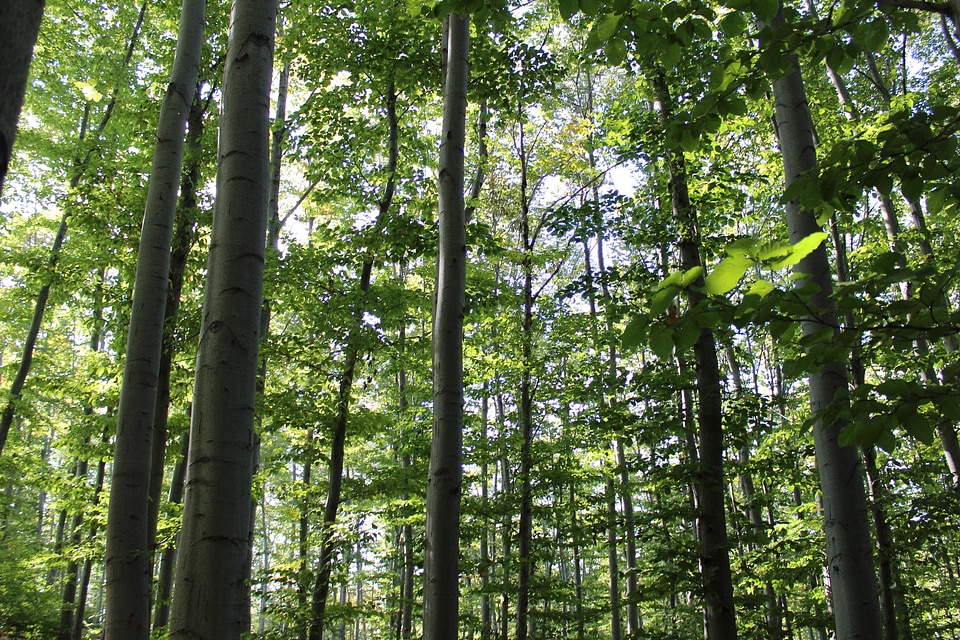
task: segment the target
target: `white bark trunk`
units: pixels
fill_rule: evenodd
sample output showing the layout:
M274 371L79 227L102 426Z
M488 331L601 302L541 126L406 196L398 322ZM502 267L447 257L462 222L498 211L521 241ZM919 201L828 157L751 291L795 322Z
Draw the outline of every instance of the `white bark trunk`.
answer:
M424 586L424 640L456 640L458 636L459 525L462 467L463 385L462 346L466 267L465 215L463 191L466 96L468 80L469 18L452 13L448 18L444 87L444 108L439 167L439 237L436 297L433 325L433 386L434 418L427 493Z
M162 343L172 233L183 154L186 121L196 88L202 44L205 7L205 0L183 0L176 53L166 94L162 102L144 215L120 396L107 526L105 566L107 592L105 634L108 639L131 638L148 638L150 625L150 542L148 538L148 511L153 431Z
M822 413L847 393L847 376L844 362L838 360L825 363L809 377L811 410L816 419L814 435L822 493L829 575L838 640L871 639L882 637L867 506L857 450L854 446L841 447L837 441L844 422ZM794 60L794 70L787 76L774 81L775 118L783 157L786 186L816 165L815 137L799 67ZM804 336L837 326L831 269L825 247L821 246L798 264L794 271L802 275L801 285L806 282L814 283L819 289L809 300L810 307L819 311L804 320L802 325ZM796 242L821 229L813 212L805 210L794 202L787 205L787 220L791 242Z
M253 435L258 365L258 349L263 280L265 235L269 193L269 106L276 10L276 0L234 0L223 85L216 200L197 364L183 523L170 625L170 638L211 639L238 639L249 627L245 581L250 523L254 439Z

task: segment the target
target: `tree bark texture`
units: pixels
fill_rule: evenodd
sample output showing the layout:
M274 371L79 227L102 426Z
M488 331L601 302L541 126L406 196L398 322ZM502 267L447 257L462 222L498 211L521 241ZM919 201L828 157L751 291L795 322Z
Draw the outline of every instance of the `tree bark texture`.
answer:
M46 0L16 0L0 3L0 195L3 187L12 155L17 126L25 95L30 65L33 55L33 49L37 38Z
M466 245L464 199L464 154L468 75L469 17L453 13L446 20L448 37L445 48L444 100L439 165L439 241L437 263L436 297L433 322L433 399L434 415L426 503L426 522L424 582L424 640L456 640L458 636L460 503L462 474L463 382L463 322L466 276Z
M168 420L171 401L171 377L175 352L175 339L173 331L179 317L185 269L190 250L195 242L198 216L197 208L201 166L203 121L209 101L202 101L199 95L195 94L187 124L186 153L186 164L181 178L179 203L171 245L168 279L168 288L164 312L164 332L162 342L154 416L147 529L148 540L151 550L151 558L155 559L157 525L162 495L168 433Z
M162 103L141 235L119 406L107 526L105 565L107 594L105 633L107 640L149 638L151 572L148 515L152 446L169 272L171 241L183 155L185 126L196 89L202 45L205 0L184 0L176 53L166 94Z
M236 0L233 5L223 86L216 198L197 362L183 522L171 613L170 638L236 640L248 627L246 569L250 529L255 410L266 225L269 193L269 104L277 5L275 0Z
M816 420L813 430L823 500L827 555L833 605L838 640L870 639L882 637L867 506L857 450L852 446L841 447L837 440L844 423L840 419L826 417L825 411L846 396L848 383L845 362L830 360L809 376L811 410ZM775 120L782 153L786 187L816 165L815 137L799 65L794 58L792 73L774 81ZM794 270L801 278L800 284L810 282L819 289L810 297L809 304L817 312L802 320L802 332L806 335L837 327L832 274L825 247L821 246L798 263ZM795 201L785 207L791 243L797 242L821 229L813 212L801 208Z

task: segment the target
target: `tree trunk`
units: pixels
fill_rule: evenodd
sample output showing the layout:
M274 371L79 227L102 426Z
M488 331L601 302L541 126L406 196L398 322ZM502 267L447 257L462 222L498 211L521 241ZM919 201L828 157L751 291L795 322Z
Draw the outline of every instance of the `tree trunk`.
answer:
M273 1L235 0L233 7L223 85L215 212L211 237L192 415L189 460L183 521L169 636L176 639L235 639L248 629L249 612L244 610L251 509L250 505L254 447L254 413L257 386L259 337L264 265L264 243L269 193L269 101L277 2Z
M361 301L354 310L354 326L346 338L344 367L340 377L334 430L329 461L328 489L320 535L320 557L319 566L312 594L311 616L309 636L310 640L321 640L334 552L333 528L340 505L346 432L349 420L353 384L356 368L360 355L365 301L370 285L374 260L374 251L370 251L362 264L359 285ZM381 228L385 225L391 208L395 187L398 158L398 123L396 107L396 90L394 82L390 79L386 94L389 132L387 173L388 177L379 205L379 211L374 227Z
M170 604L173 582L173 570L175 565L180 536L173 545L164 549L161 554L157 580L153 625L154 632L167 626L169 619ZM178 505L182 503L186 470L186 465L189 449L189 433L184 433L181 440L181 451L173 470L168 498L170 504Z
M466 276L466 250L464 198L464 167L465 119L468 80L469 18L452 12L446 19L448 38L444 45L444 103L439 165L439 238L435 303L433 323L433 400L434 415L427 491L424 581L424 640L454 640L458 639L460 502L462 473L463 383L463 320Z
M175 351L173 329L179 316L185 268L188 256L196 238L198 191L200 180L202 145L201 140L204 127L203 119L209 102L204 102L199 95L195 95L188 120L186 145L187 163L181 178L179 204L176 225L173 235L169 262L168 289L164 312L164 328L159 367L155 409L154 414L147 527L147 539L151 549L150 558L155 558L157 522L162 495L166 453L168 417L171 400L171 376Z
M18 0L0 4L0 195L12 156L18 121L24 99L34 45L37 38L46 0Z
M722 403L719 368L715 338L712 330L703 326L694 345L699 445L698 479L695 485L699 538L701 549L701 575L703 584L705 639L710 640L735 640L737 632L726 528L723 465ZM667 150L667 158L673 214L680 232L679 243L681 266L684 271L703 266L700 256L700 239L696 212L689 199L686 164L682 152ZM657 68L650 75L660 107L660 118L665 131L673 121L673 102L663 70ZM706 298L700 291L704 280L702 274L687 291L689 309L693 310Z
M205 0L184 0L176 54L166 95L162 103L141 235L119 406L107 526L105 563L107 598L105 633L108 640L126 638L148 638L150 625L151 547L147 529L153 434L168 282L171 241L183 153L185 126L196 89L202 44Z
M849 640L882 637L865 492L856 447L839 445L838 436L845 423L825 412L847 395L847 378L845 362L836 360L825 362L809 376L811 410L815 419L813 430L824 505L824 524L837 640ZM792 73L774 81L775 120L783 158L786 187L816 165L815 137L798 62L794 59ZM821 246L794 267L802 285L808 281L818 288L808 303L820 312L801 321L803 335L812 335L837 326L831 271L825 247ZM791 242L797 242L821 229L813 212L801 208L796 201L785 206ZM775 20L782 23L782 14Z
M607 522L608 580L608 591L610 603L610 621L611 627L610 636L611 640L622 640L622 625L619 578L619 561L617 540L618 518L616 503L615 481L610 476L606 482Z

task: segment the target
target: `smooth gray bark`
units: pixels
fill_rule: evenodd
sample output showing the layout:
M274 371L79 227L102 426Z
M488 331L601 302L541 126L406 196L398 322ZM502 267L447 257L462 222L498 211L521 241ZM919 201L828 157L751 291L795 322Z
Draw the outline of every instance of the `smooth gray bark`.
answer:
M171 614L170 638L236 640L249 628L247 586L244 579L248 572L255 415L265 242L269 192L269 104L277 5L275 1L236 0L233 5L223 84L216 199L196 371L184 513Z
M825 412L837 402L846 402L848 380L845 362L836 360L825 362L809 376L810 402L815 421L813 429L824 508L824 526L831 591L838 640L873 639L881 637L881 626L867 505L857 449L853 446L840 447L838 439L845 422ZM815 136L799 66L794 58L792 73L774 81L775 121L783 158L785 181L787 187L816 165ZM802 285L809 282L819 289L809 299L810 308L816 310L801 321L803 335L812 335L827 329L837 330L832 273L825 247L821 245L794 267ZM796 201L786 206L786 215L791 243L822 230L814 213L800 207Z
M11 158L20 114L24 100L34 46L37 38L45 4L45 0L8 0L0 4L0 194L1 194Z
M466 275L466 250L464 196L464 154L468 75L469 17L453 13L446 19L448 39L445 43L444 101L439 164L439 235L436 292L433 326L433 428L426 502L426 521L424 583L424 640L454 640L458 638L460 500L462 475L463 381L463 321Z
M108 640L148 638L150 629L151 545L148 534L148 515L153 433L163 336L172 234L183 154L186 122L196 89L202 45L205 0L183 0L180 31L169 84L161 108L139 247L136 275L118 412L107 526L105 564L107 599L104 634Z

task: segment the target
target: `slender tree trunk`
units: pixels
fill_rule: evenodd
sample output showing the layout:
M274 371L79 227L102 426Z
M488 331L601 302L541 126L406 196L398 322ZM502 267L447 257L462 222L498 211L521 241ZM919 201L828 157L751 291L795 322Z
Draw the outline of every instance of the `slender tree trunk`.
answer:
M168 279L168 289L164 312L164 328L159 367L153 430L147 527L147 537L151 551L151 558L155 557L157 523L163 488L163 481L166 453L168 417L171 400L171 377L175 352L173 329L179 317L185 268L189 253L195 241L198 216L197 205L201 166L203 124L207 103L199 95L195 94L187 124L186 155L186 166L181 179L179 205L172 239Z
M466 274L466 248L464 198L464 167L465 119L468 80L469 18L452 12L446 19L448 38L444 45L444 104L439 166L439 231L438 262L433 329L433 379L434 417L427 491L424 584L424 640L457 640L459 624L459 530L462 469L463 389L463 316Z
M190 447L183 522L169 635L175 639L236 639L248 629L249 612L244 610L251 510L250 504L254 451L254 410L256 398L266 223L269 194L269 101L276 13L276 1L236 0L233 5L223 86L215 213L211 238L191 425Z
M698 479L695 486L699 537L701 548L701 575L703 582L705 639L710 640L733 640L738 637L734 607L732 577L729 559L724 500L722 406L719 366L715 338L711 329L703 327L694 345L699 443ZM700 256L700 239L696 212L689 199L686 164L682 153L667 151L673 213L680 231L679 243L681 266L685 271L703 266ZM650 75L660 106L660 118L665 130L673 121L673 101L662 69L656 69ZM705 299L701 292L704 278L701 274L687 292L688 304L692 310Z
M353 383L361 349L360 342L363 329L364 302L354 309L354 326L346 339L344 367L340 377L334 430L329 461L328 489L321 531L319 567L312 594L311 618L309 636L310 640L321 640L334 552L333 527L336 521L341 495L345 440L349 418ZM396 107L396 87L391 79L386 93L389 132L388 145L389 149L387 169L388 177L380 202L375 227L382 228L386 223L391 207L394 193L398 160L398 123ZM359 286L363 301L369 291L374 260L372 250L362 263Z
M82 640L85 617L86 603L92 567L92 557L86 557L78 581L78 589L71 636L71 640ZM94 488L93 508L98 507L103 493L102 490L106 474L106 461L101 459L98 465ZM99 532L99 525L95 520L90 526L87 541L92 544ZM102 442L107 443L108 435L105 431Z
M528 193L528 160L523 119L520 113L519 135L520 185L520 225L523 257L521 266L523 281L522 300L520 396L519 401L519 423L521 434L520 467L520 503L518 541L519 569L518 575L517 618L515 634L515 640L526 640L528 633L528 624L530 585L533 572L532 547L532 502L533 386L532 359L534 295L533 290L533 269L532 260L535 241L531 232Z
M75 626L76 603L82 567L79 559L72 559L68 564L63 588L59 640L70 640ZM96 295L93 314L94 323L88 346L92 353L100 352L102 345L103 310L103 284L105 268L100 268L97 275ZM78 548L83 540L83 512L79 512L74 515L71 526L71 542L74 549ZM77 464L76 478L86 485L89 466L88 460L79 460ZM99 503L102 478L98 478L94 501ZM83 411L85 418L90 418L94 412L93 406L86 405ZM87 436L84 443L89 444L91 439Z
M504 589L501 595L500 610L500 631L499 636L500 640L509 640L509 628L510 624L509 605L510 601L509 597L511 590L508 583L511 572L511 558L513 537L512 532L513 527L511 513L507 512L504 516L501 532L501 564L502 580L504 584ZM512 493L512 480L510 464L505 456L500 460L502 472L501 493L505 496ZM503 433L503 406L502 397L498 394L497 398L498 414L498 420L501 426L500 432Z
M611 640L622 640L622 625L619 576L619 559L617 539L618 517L616 502L615 482L611 476L606 482L607 522L607 540L608 562L608 591L610 603L610 619L611 627L610 636Z
M151 547L147 529L153 434L168 282L172 233L184 146L185 126L196 89L202 44L205 0L184 0L176 54L167 91L162 104L140 242L118 415L107 527L105 567L107 579L107 610L105 620L105 635L108 640L148 638L150 625Z
M34 45L37 38L45 4L45 0L18 0L0 4L0 195L12 156L18 121L24 99Z
M174 544L162 550L158 572L153 624L154 631L165 628L169 622L170 602L173 584L173 571L176 561L179 537ZM189 433L184 433L181 440L181 451L173 470L168 498L168 502L173 505L178 505L182 503L186 473L186 464L189 452Z
M487 457L490 453L485 449L482 453L483 459L481 469L481 503L483 511L479 545L480 559L481 603L480 608L481 640L491 640L493 635L491 601L489 587L491 562L489 548L489 531L490 527L489 510L489 490L488 486L489 466ZM488 430L489 410L489 384L485 382L481 402L481 429L484 442L489 442Z
M825 411L848 394L845 362L835 360L825 362L809 378L811 409L815 419L813 430L824 505L824 522L831 589L838 640L881 638L881 626L865 493L857 452L854 446L840 447L838 440L844 421L825 415ZM786 186L790 185L803 173L816 165L815 137L798 62L794 59L792 73L774 81L775 120L783 158ZM794 269L802 281L816 285L818 292L812 295L809 304L821 312L802 321L803 335L812 335L837 326L831 271L825 247L821 246L800 262ZM791 242L796 242L821 230L815 215L794 202L787 204L787 220Z

